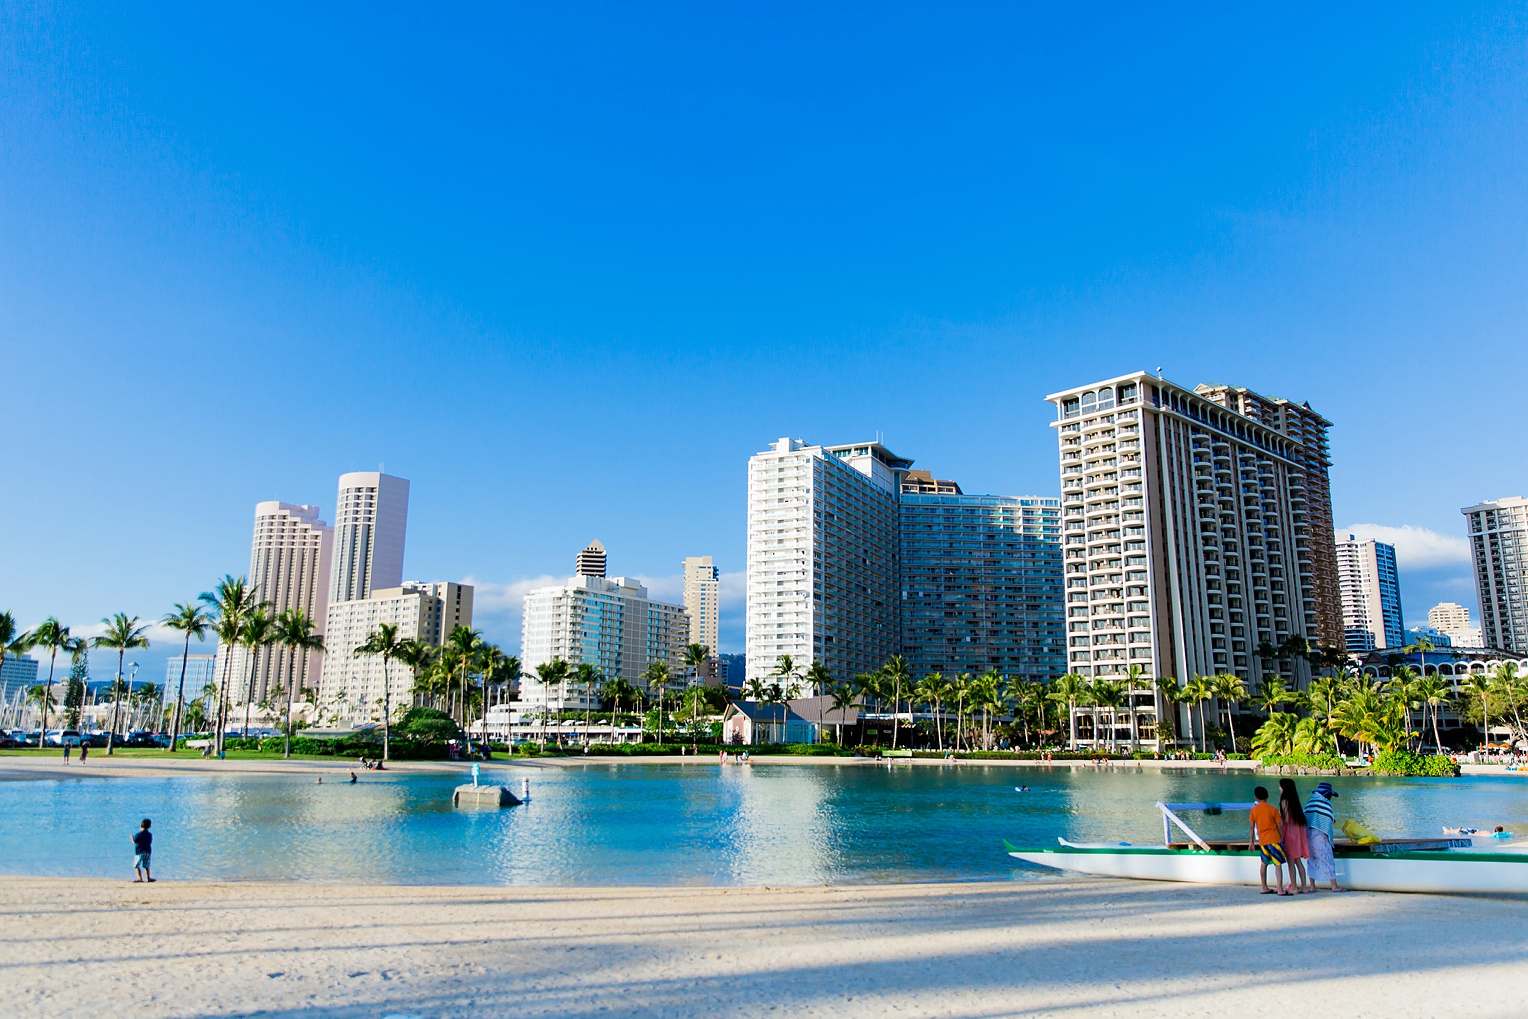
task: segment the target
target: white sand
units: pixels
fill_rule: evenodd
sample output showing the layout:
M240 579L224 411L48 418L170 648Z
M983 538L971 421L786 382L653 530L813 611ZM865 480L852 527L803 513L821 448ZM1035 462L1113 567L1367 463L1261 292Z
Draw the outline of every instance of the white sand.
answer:
M423 888L123 882L0 877L0 968L7 974L0 1012L31 1016L623 1016L1199 1016L1340 1015L1346 1017L1514 1016L1523 1014L1528 977L1522 901L1354 893L1276 899L1246 890L1103 880L784 890Z

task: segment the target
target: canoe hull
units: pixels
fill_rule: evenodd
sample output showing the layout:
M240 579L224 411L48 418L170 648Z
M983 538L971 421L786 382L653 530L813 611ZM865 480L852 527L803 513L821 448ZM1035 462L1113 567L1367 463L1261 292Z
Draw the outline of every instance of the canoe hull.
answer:
M1528 894L1528 859L1518 855L1463 851L1339 856L1336 860L1337 877L1341 886L1361 890L1433 893ZM1208 884L1259 885L1260 860L1258 854L1242 851L1209 852L1150 848L1085 849L1010 846L1010 855L1033 864L1075 873L1126 878Z

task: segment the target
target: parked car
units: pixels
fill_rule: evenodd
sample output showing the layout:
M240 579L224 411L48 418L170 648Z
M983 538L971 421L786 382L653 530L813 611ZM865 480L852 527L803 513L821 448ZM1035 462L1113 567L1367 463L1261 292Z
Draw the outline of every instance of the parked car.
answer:
M61 747L66 745L74 747L80 746L82 741L80 732L74 730L49 730L45 741L47 745Z
M104 732L81 733L81 742L87 744L93 748L103 748L107 746L108 742L108 733Z
M23 746L24 734L17 732L0 732L0 748L11 748Z

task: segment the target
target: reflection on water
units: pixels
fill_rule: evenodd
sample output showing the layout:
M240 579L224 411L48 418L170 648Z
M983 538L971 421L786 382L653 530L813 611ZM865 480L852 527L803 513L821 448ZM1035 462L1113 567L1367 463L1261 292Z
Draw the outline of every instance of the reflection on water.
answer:
M123 876L131 870L131 835L141 817L154 818L156 872L168 878L273 879L374 883L751 885L1034 878L1044 873L1004 856L1000 840L1051 843L1059 835L1083 841L1159 842L1161 829L1154 801L1248 800L1252 786L1275 781L1214 772L1082 771L981 766L885 768L867 764L730 766L590 764L568 768L496 767L489 772L518 792L522 775L532 777L532 802L505 810L458 810L449 801L460 776L367 774L357 785L265 776L0 782L0 873ZM1339 817L1353 816L1384 835L1438 835L1442 825L1496 825L1528 831L1524 778L1502 776L1448 780L1337 780ZM1245 836L1245 814L1203 819L1206 836Z

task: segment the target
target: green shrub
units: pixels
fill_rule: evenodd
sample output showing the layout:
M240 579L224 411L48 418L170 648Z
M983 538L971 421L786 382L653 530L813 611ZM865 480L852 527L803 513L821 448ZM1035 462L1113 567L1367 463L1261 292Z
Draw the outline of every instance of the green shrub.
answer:
M1334 754L1283 754L1281 755L1265 755L1260 760L1261 765L1267 767L1299 767L1326 770L1336 770L1345 766L1343 759Z
M1460 775L1460 769L1449 757L1438 755L1422 755L1403 750L1387 750L1378 754L1370 770L1372 774L1403 776L1453 777Z

